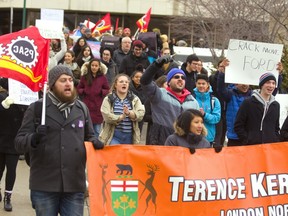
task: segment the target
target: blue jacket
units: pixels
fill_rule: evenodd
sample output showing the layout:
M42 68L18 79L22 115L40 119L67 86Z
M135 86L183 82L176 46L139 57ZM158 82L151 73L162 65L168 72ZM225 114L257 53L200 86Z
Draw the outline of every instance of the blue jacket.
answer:
M217 82L218 89L218 93L227 103L226 113L227 133L227 138L230 139L238 140L239 139L237 135L234 130L234 125L237 113L240 106L245 99L251 97L252 93L252 90L250 89L245 93L239 92L234 84L232 88L230 88L225 86L225 82L224 80L225 76L224 73L219 73L218 79Z
M194 88L194 91L196 99L200 107L204 109L205 114L204 119L204 124L206 128L208 133L206 137L206 138L209 142L213 142L215 138L216 130L216 124L220 121L221 115L221 106L219 100L215 97L211 98L212 89L210 85L210 88L208 92L203 93L199 92L197 88ZM213 100L212 103L213 108L212 106L211 108L211 100Z

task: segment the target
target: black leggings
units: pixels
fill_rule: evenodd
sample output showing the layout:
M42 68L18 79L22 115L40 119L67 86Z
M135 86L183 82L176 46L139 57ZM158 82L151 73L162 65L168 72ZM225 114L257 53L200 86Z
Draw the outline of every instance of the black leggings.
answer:
M20 155L12 154L0 153L0 181L1 181L5 168L6 165L6 171L5 186L5 190L10 191L14 190L13 189L16 178L16 170L18 162L19 156Z

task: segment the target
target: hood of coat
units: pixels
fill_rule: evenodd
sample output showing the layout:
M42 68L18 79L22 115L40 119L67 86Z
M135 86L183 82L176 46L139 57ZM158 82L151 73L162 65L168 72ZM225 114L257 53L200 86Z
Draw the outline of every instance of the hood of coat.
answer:
M83 64L81 68L81 76L85 75L89 72L88 71L89 62L87 62ZM105 75L107 74L107 70L108 70L107 66L101 62L100 63L100 69L101 73Z

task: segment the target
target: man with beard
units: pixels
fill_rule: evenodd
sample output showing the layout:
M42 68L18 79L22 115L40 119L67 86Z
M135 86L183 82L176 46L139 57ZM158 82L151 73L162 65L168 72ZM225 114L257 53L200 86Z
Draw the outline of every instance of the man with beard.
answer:
M185 87L186 80L186 76L183 70L176 68L171 69L167 75L167 80L168 88L159 88L153 81L153 79L158 70L166 63L173 61L172 57L170 55L166 55L159 58L147 68L140 81L144 92L150 100L151 104L152 118L153 124L150 129L150 138L151 142L146 144L159 145L164 145L165 142L168 136L174 133L173 123L182 112L188 109L200 109L197 101Z
M15 139L15 147L17 151L23 153L30 152L30 185L32 206L34 207L37 215L45 216L58 215L58 211L62 215L83 215L84 205L84 193L86 189L85 167L86 161L86 154L84 141L91 141L95 149L99 149L103 148L103 144L98 141L95 136L89 112L86 106L77 99L76 91L74 87L72 71L67 67L58 65L50 70L48 82L50 90L48 92L46 98L46 125L36 125L37 119L35 110L36 102L31 104L26 112L21 126Z

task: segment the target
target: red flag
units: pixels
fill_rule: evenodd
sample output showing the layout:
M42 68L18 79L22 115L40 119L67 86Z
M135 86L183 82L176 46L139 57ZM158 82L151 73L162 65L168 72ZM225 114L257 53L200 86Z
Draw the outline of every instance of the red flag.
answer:
M144 16L139 19L136 23L138 27L140 30L140 32L147 32L149 23L150 21L151 9L153 8L150 8Z
M107 13L103 18L99 20L91 30L93 34L96 31L94 30L98 30L101 33L106 32L104 31L110 30L111 26L111 24L110 13Z
M48 64L49 54L50 41L42 37L36 27L29 27L29 28L13 33L0 36L0 76L8 78L11 78L23 83L33 91L35 92L42 89L47 78L47 68Z

